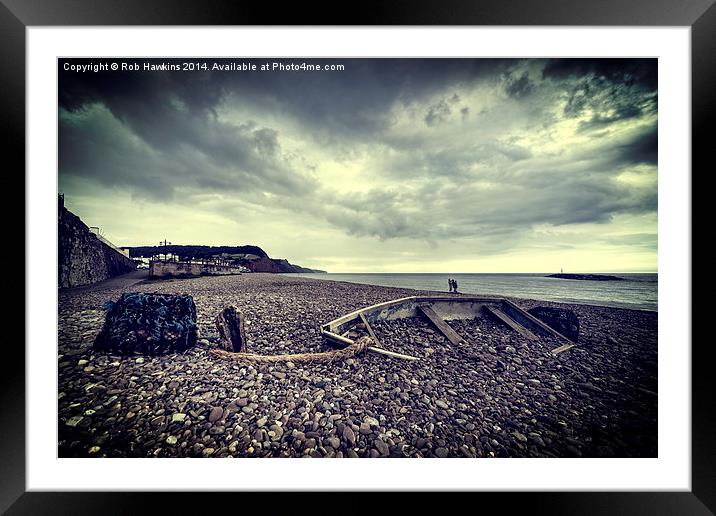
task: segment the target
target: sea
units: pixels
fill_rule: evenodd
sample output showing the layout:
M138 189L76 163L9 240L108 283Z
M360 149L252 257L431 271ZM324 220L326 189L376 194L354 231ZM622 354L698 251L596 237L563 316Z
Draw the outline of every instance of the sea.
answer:
M438 273L302 273L285 275L324 280L329 280L381 286L407 288L440 292L448 292L448 277L457 280L459 292L469 294L493 295L570 303L626 308L654 311L658 311L658 273L608 273L623 278L623 281L598 281L561 279L547 277L548 273L458 273L454 274Z

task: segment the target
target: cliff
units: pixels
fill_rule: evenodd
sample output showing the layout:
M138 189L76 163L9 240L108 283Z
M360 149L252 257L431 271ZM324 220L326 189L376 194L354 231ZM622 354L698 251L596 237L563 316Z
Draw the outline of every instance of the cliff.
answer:
M262 248L253 245L227 246L183 245L168 245L166 246L141 246L129 248L131 257L148 257L158 254L170 253L179 256L181 260L192 259L222 259L234 264L244 266L253 272L284 273L325 273L325 271L307 268L292 264L288 260L271 258Z

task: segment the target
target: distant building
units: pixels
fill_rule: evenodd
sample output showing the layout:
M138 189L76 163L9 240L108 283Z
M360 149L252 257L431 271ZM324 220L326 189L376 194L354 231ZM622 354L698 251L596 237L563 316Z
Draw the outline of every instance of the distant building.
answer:
M150 258L146 257L136 257L131 259L136 263L137 269L149 269L150 267Z
M240 274L246 270L244 267L230 265L213 261L196 261L162 260L152 259L149 265L149 273L150 277L164 277L164 278L177 276L181 277L209 275L229 275Z
M177 254L169 253L163 254L165 253L160 253L153 256L151 260L163 261L172 262L176 262L180 261L179 257Z

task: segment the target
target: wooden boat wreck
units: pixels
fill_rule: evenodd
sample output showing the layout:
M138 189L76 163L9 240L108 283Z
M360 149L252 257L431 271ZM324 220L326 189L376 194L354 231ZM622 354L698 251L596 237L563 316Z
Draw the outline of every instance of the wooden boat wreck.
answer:
M353 345L355 341L347 336L357 327L365 328L375 345L367 347L369 351L407 360L418 360L417 357L394 352L383 349L371 323L414 317L425 317L453 345L465 345L466 341L449 325L449 321L454 320L489 318L495 319L530 342L546 337L561 344L553 349L552 353L557 354L572 348L576 343L547 324L524 310L508 299L496 297L472 296L439 295L435 296L411 296L377 304L360 309L340 317L321 326L321 333L333 347L344 347Z

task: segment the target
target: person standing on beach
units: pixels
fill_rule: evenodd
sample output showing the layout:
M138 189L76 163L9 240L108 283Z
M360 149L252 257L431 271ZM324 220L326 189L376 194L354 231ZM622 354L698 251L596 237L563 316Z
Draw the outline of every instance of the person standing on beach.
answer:
M458 293L458 283L454 278L452 281L454 292L454 293Z
M449 278L448 279L449 292L452 292L452 280L453 279Z

